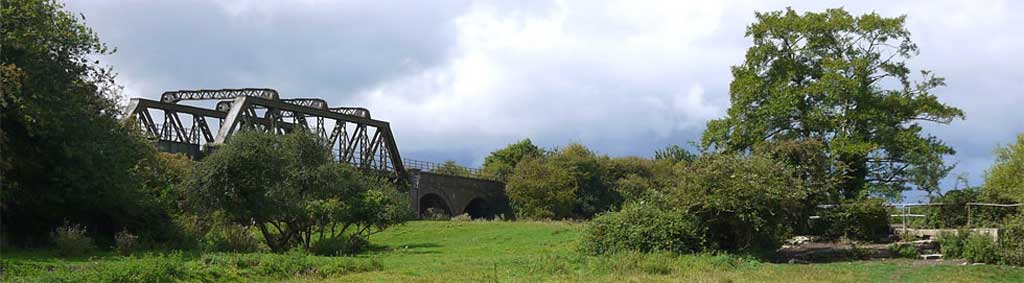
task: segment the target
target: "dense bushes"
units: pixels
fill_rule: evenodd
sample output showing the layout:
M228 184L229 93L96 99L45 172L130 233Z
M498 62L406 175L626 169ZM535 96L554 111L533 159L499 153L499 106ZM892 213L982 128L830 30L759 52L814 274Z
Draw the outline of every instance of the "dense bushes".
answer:
M963 249L962 254L963 258L971 262L994 263L998 261L997 246L991 237L987 235L972 234L972 235L967 236L963 244Z
M589 247L584 248L591 253L602 253L618 250L648 251L661 250L682 253L701 250L718 251L748 251L755 252L773 250L793 231L790 225L800 216L801 200L806 196L798 179L793 177L787 166L770 159L758 156L749 157L727 154L700 156L689 165L682 163L674 167L668 186L650 192L644 203L628 205L623 211L604 214L590 223L585 234ZM659 231L664 227L674 227L667 231Z
M686 163L682 160L693 156L677 147L661 153L662 158L657 161L636 157L610 158L604 155L600 155L579 144L570 144L564 147L551 151L520 149L518 150L529 152L524 159L518 161L515 168L508 177L507 186L510 198L518 216L527 218L580 219L589 219L599 213L617 210L626 200L639 199L649 191L668 183L673 166L677 163ZM517 146L531 148L532 144L528 146L517 144L492 153L492 157L496 157Z
M1006 220L1000 235L1000 242L999 255L1003 263L1020 266L1024 266L1024 212L1017 215Z
M968 235L966 230L959 233L945 233L939 236L938 240L940 248L940 253L946 258L959 258L963 257L964 243Z
M945 258L963 258L972 262L995 263L1024 266L1024 214L1019 214L1005 220L999 233L998 241L993 240L992 235L980 234L972 234L967 230L961 230L958 235L946 234L939 237L940 248Z
M604 213L595 218L586 226L581 243L581 249L590 254L606 254L624 251L657 252L656 251L670 252L678 254L697 252L707 249L708 245L705 234L707 229L697 218L686 212L663 209L648 202L637 202L625 205L621 211Z
M748 157L729 154L702 155L691 166L682 167L675 177L676 181L673 186L667 189L668 204L675 208L696 215L708 229L709 242L715 243L718 250L765 250L777 248L781 241L793 231L790 224L801 220L800 209L806 194L799 179L794 178L788 166L768 158L756 155Z
M877 241L890 233L890 212L882 199L867 198L863 199L846 201L837 207L825 211L815 225L820 235L829 238L845 237L849 239L864 241Z

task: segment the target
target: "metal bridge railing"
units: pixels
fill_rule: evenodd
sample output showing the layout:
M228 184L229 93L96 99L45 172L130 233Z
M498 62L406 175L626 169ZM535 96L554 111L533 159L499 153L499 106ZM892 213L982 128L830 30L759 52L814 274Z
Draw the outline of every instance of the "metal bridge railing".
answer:
M406 169L416 169L427 172L446 175L451 175L464 177L497 181L501 181L495 176L485 173L479 168L475 168L452 164L439 163L435 162L409 159L402 159Z

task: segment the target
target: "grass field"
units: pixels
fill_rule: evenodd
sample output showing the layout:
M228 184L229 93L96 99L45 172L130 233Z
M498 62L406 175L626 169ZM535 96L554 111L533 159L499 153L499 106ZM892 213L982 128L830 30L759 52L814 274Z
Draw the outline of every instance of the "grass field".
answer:
M379 247L374 251L354 258L334 258L298 255L234 254L197 255L193 254L150 254L128 258L109 255L67 260L56 259L40 252L4 253L4 282L65 280L75 283L91 276L137 276L123 282L139 282L144 274L155 280L173 278L183 281L392 282L731 282L1024 282L1024 268L991 265L973 266L927 264L911 260L868 261L805 265L764 263L736 256L695 255L687 256L624 254L607 257L582 256L574 250L581 224L558 222L476 222L416 221L375 236L371 241Z

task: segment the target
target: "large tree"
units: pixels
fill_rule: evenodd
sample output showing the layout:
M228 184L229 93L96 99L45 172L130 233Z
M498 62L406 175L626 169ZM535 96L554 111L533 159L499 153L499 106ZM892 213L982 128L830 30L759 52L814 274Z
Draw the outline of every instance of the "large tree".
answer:
M942 157L956 152L936 137L922 132L921 121L945 124L964 116L961 110L941 103L931 90L944 84L944 79L920 70L921 80L912 79L907 61L919 53L905 26L905 16L887 18L874 13L854 17L842 9L830 9L822 13L799 13L788 10L756 14L757 21L748 27L746 34L754 42L747 51L744 63L732 69L734 79L730 86L731 105L726 118L710 121L703 137L703 146L726 152L748 152L764 142L789 141L817 141L823 143L834 170L843 180L838 193L847 198L873 194L896 198L903 192L914 187L927 190L935 190L939 181L952 167L943 164Z
M991 201L1003 201L1024 202L1024 134L1019 134L1017 138L1016 142L1000 147L995 150L996 158L995 162L990 169L986 172L985 181L983 188L984 195Z
M5 0L0 3L0 46L0 105L2 109L2 135L0 139L2 182L1 203L3 229L9 240L35 241L65 220L84 224L92 232L99 231L110 236L124 228L136 233L148 222L155 206L149 205L152 196L145 186L140 162L156 158L155 150L119 120L118 102L122 97L111 70L100 65L94 56L111 53L90 28L83 24L83 18L64 10L59 2L41 0Z

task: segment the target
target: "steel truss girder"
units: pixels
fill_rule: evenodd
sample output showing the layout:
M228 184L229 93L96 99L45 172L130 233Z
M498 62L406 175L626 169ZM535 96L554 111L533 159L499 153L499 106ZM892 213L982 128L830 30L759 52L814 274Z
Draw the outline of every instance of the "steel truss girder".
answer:
M129 105L128 113L151 138L198 145L223 143L240 130L246 128L280 134L291 132L297 127L304 129L325 139L332 151L337 153L338 161L348 163L360 168L394 172L399 177L405 177L404 166L388 122L368 118L369 112L362 108L342 108L350 112L339 113L338 108L316 107L309 107L285 100L275 100L254 96L241 95L229 101L230 108L226 112L179 104L138 98L132 99ZM154 123L152 111L163 111L165 122L161 125ZM219 121L217 132L213 133L207 120L209 117ZM192 115L192 126L187 125L178 115ZM333 121L333 128L329 130L327 121Z
M249 128L278 133L290 132L293 127L298 126L307 129L312 133L325 133L324 123L315 123L316 128L311 128L306 118L325 119L333 120L335 125L331 137L327 141L332 149L337 149L339 153L339 161L350 163L358 167L382 170L391 170L404 175L404 167L388 122L320 109L301 106L281 101L271 100L255 97L243 96L235 98L214 143L223 143L231 136L243 128ZM346 129L350 125L356 130L350 136L340 129ZM257 118L261 118L270 123L257 123ZM258 109L265 109L262 117L258 116ZM336 139L340 135L345 136L341 139ZM292 121L285 121L288 116Z
M207 89L197 90L184 90L164 92L161 96L161 101L168 103L176 103L183 100L217 100L230 99L241 96L251 96L262 97L268 99L278 99L279 96L276 90L265 88L245 88L241 89L223 89L211 90Z
M199 145L215 141L215 137L206 119L211 118L221 121L226 117L225 113L219 112L197 107L165 103L157 101L142 99L131 99L128 108L128 114L140 127L146 136L160 140ZM157 124L153 118L153 111L160 111L163 115L163 124ZM191 116L191 125L187 125L182 119L182 115Z

